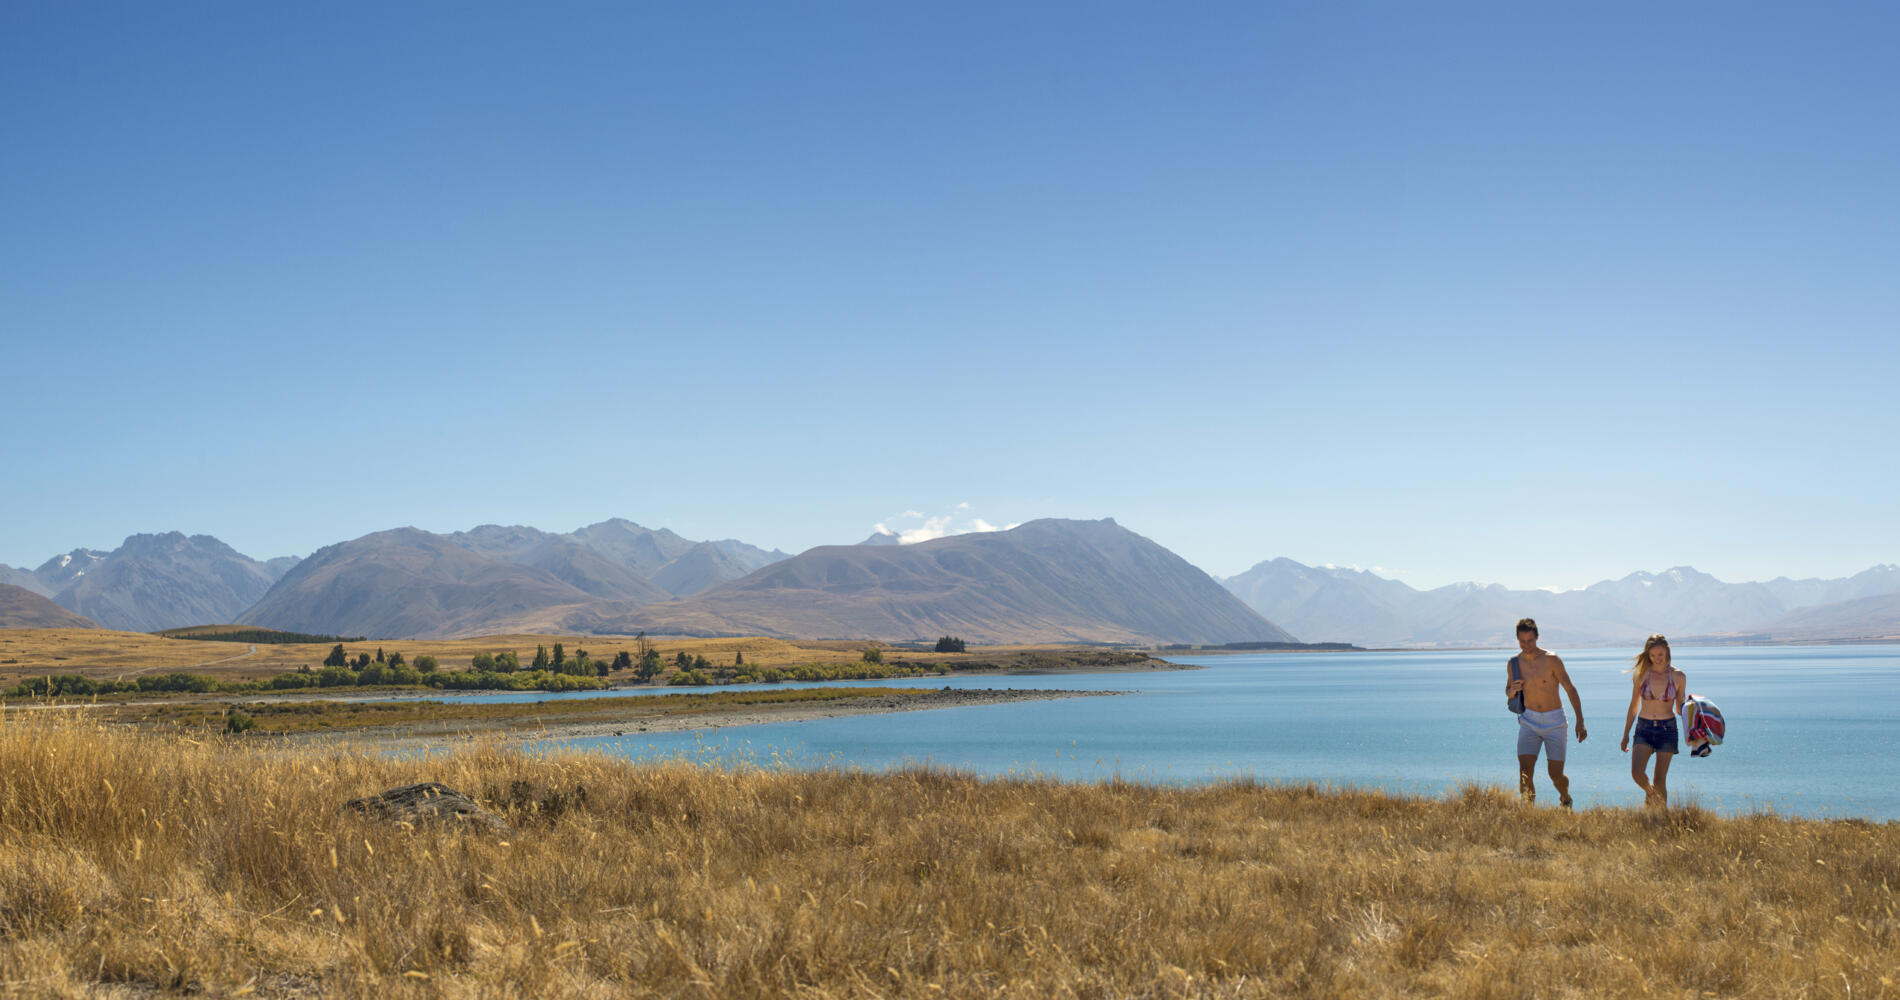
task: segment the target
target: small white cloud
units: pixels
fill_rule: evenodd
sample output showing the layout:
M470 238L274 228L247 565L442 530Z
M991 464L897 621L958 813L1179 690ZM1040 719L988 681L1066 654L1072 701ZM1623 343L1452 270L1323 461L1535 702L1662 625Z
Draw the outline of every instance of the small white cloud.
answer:
M902 544L912 544L944 537L970 533L1009 530L1019 526L1019 522L1000 527L982 518L969 513L973 507L967 502L959 502L950 514L930 516L916 510L907 510L888 519L890 523L880 522L873 527L879 533L896 535ZM917 525L903 526L902 521L920 521Z

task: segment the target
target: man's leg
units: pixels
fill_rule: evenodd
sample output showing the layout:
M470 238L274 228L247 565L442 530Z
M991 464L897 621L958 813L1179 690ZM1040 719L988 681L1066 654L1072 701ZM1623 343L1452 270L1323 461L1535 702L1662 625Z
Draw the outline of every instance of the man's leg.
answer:
M1654 752L1653 748L1645 744L1638 743L1631 746L1632 776L1635 783L1644 791L1646 803L1654 796L1647 775L1647 766L1650 758Z
M1548 774L1560 797L1560 804L1567 808L1571 806L1573 801L1569 791L1569 782L1564 773L1565 761L1556 759L1548 759L1547 764Z
M1538 756L1534 753L1529 755L1519 754L1518 759L1520 767L1520 795L1527 802L1534 802L1535 797L1534 778L1534 767Z
M1651 795L1656 805L1662 808L1667 809L1666 778L1674 754L1667 752L1657 752L1655 774L1653 782Z

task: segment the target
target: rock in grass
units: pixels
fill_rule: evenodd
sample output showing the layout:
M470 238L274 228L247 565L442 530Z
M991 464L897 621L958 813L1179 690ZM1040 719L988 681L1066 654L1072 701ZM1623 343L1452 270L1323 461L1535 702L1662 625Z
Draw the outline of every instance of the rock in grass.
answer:
M465 795L437 782L425 782L390 789L378 795L351 800L342 807L371 817L419 826L428 823L447 823L478 831L505 835L513 832L512 827L498 815L482 807Z

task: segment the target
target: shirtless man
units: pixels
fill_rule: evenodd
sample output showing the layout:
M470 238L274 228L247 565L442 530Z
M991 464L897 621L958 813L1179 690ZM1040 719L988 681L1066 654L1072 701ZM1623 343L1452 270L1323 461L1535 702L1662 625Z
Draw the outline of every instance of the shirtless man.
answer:
M1560 657L1538 647L1539 628L1531 618L1524 618L1516 626L1516 637L1520 647L1520 655L1512 658L1522 679L1511 679L1507 664L1507 698L1523 691L1525 710L1521 716L1517 744L1520 779L1520 793L1526 802L1535 802L1534 769L1540 747L1545 748L1549 776L1559 795L1561 805L1567 808L1572 805L1568 780L1564 773L1567 740L1566 721L1558 691L1561 685L1576 713L1576 734L1579 744L1587 738L1579 696Z

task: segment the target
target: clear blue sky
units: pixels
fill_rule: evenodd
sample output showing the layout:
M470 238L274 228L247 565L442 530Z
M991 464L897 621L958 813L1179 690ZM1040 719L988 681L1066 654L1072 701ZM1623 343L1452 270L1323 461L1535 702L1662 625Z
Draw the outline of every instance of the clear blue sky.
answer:
M1900 136L1891 119L1900 95L1900 7L1872 4L1102 4L120 4L0 3L0 561L29 566L76 545L110 549L132 531L210 532L254 557L282 556L403 523L445 532L492 521L566 530L611 516L794 551L919 522L901 512L1007 524L1044 516L1113 517L1221 577L1273 556L1374 567L1422 587L1463 580L1560 587L1687 563L1730 580L1842 575L1900 558Z

